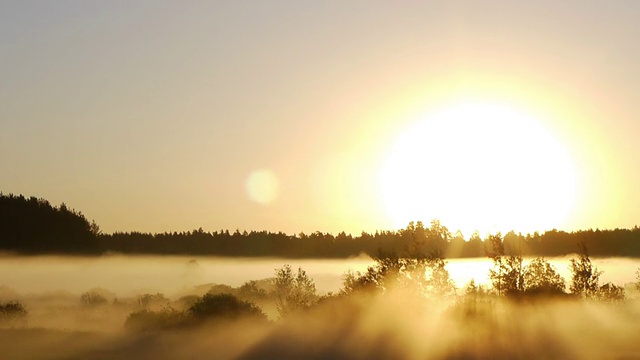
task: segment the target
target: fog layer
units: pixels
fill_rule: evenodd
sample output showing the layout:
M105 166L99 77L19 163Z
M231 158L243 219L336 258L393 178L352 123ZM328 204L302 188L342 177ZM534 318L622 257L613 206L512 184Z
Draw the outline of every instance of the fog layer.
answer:
M362 289L346 290L346 269L369 271L370 259L301 261L292 263L294 272L279 259L238 259L163 257L136 258L113 256L100 258L71 258L49 257L5 258L0 263L0 347L4 359L121 359L142 358L165 359L401 359L549 358L570 359L632 358L640 352L640 297L633 283L638 261L625 259L597 259L593 261L605 272L601 280L627 284L626 297L582 297L578 294L556 293L534 293L512 297L500 296L486 286L457 285L479 277L486 279L490 261L451 260L446 266L455 281L456 290L438 295L426 295L407 285L416 279L392 280L401 273L388 272L383 288L367 288L367 282L361 282ZM289 275L288 291L299 285L313 294L313 302L304 302L303 293L287 293L288 311L283 310L278 288ZM569 279L566 259L551 260L565 278ZM377 258L378 272L386 260ZM335 294L323 295L329 289Z

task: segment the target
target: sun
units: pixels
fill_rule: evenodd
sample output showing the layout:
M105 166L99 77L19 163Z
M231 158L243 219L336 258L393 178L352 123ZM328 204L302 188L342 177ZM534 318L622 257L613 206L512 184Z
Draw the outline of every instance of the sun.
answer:
M576 176L568 151L540 122L517 108L495 103L466 101L426 114L398 135L381 166L378 178L380 191L387 214L396 226L402 227L412 220L430 220L436 218L451 229L459 229L467 236L477 229L482 233L512 230L526 232L549 229L562 226L574 203Z

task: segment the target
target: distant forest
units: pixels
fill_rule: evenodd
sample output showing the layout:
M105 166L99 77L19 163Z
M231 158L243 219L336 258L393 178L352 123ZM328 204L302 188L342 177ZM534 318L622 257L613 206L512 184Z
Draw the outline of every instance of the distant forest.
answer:
M427 226L420 221L409 223L405 229L377 231L373 234L364 232L355 236L341 232L336 235L319 232L291 235L280 232L225 230L209 232L201 228L192 231L159 233L123 232L104 234L96 223L87 219L81 212L68 208L64 203L59 206L52 206L47 200L0 193L0 251L22 254L63 254L96 255L111 253L134 254L233 256L256 257L311 258L345 258L365 254L373 257L382 252L401 254L409 249L426 254L436 251L448 258L481 257L486 256L484 241L476 232L467 240L459 233L453 234L436 219ZM579 252L578 244L585 244L592 256L607 257L613 256L640 257L640 228L636 226L631 229L565 231L553 230L542 233L523 234L512 231L502 236L506 253L526 256L561 256Z

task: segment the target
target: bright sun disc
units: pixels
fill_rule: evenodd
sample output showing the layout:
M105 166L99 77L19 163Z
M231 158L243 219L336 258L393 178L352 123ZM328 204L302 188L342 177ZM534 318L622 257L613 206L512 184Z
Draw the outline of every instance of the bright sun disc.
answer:
M410 220L428 220L436 218L453 229L460 229L467 237L474 229L484 233L511 229L523 232L548 229L561 225L573 205L576 181L572 163L566 150L541 124L523 113L512 108L493 104L467 102L429 114L402 133L391 148L379 174L379 185L385 208L396 226L405 226Z

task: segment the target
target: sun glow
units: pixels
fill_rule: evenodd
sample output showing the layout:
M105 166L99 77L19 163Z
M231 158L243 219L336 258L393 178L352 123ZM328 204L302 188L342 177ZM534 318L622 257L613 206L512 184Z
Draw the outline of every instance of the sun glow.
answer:
M397 227L402 227L412 220L428 220L437 218L453 230L459 229L468 237L475 229L482 233L513 230L526 232L562 226L574 203L576 182L574 167L566 149L543 125L522 111L508 106L482 102L463 102L426 115L398 135L379 172L379 186L386 211Z

